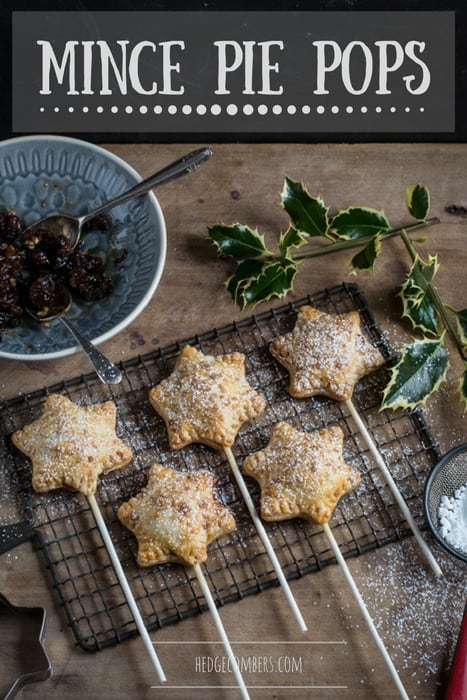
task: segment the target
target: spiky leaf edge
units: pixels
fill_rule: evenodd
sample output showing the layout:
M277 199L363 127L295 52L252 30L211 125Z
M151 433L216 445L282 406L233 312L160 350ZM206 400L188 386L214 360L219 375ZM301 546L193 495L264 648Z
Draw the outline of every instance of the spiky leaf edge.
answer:
M402 348L400 361L395 366L391 368L391 377L383 393L381 406L381 410L388 408L395 409L399 408L406 409L412 409L420 405L424 405L429 397L438 390L440 386L446 379L449 363L448 353L444 344L445 332L442 335L438 340L417 340L410 344L406 345ZM428 344L437 345L442 349L445 362L445 367L435 383L431 385L429 391L425 392L421 397L413 401L399 399L387 401L392 389L397 382L400 371L407 357L408 352L414 348L423 345L430 345Z
M329 237L329 222L328 213L329 209L325 204L321 197L313 197L304 184L285 175L281 197L281 205L290 217L294 228L311 237Z
M271 256L275 254L267 248L264 237L258 230L239 223L235 223L231 225L218 224L208 228L208 234L220 253L238 260L245 260L249 258L257 258L261 256Z

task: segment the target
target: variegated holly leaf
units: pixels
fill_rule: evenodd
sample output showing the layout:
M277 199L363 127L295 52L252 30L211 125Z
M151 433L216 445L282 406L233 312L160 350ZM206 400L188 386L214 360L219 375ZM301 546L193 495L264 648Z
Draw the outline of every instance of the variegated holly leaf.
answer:
M467 309L460 310L452 309L451 309L455 315L457 323L457 328L460 339L463 345L467 347Z
M251 307L262 301L266 301L274 296L280 298L284 297L293 287L293 282L298 269L298 265L292 261L286 260L276 262L265 262L260 274L253 278L244 287L242 291L243 308Z
M435 307L432 302L428 289L438 270L439 264L436 256L430 256L428 263L423 262L418 255L413 263L406 280L401 289L399 296L401 297L403 305L403 311L402 316L410 319L414 328L419 328L425 332L437 334L439 330L438 317Z
M283 189L281 195L281 202L283 207L290 217L294 228L312 237L321 236L328 236L329 221L328 218L328 209L320 197L312 197L304 185L286 176L284 180Z
M467 363L464 363L464 370L459 382L459 390L461 397L467 408Z
M417 184L406 187L406 204L411 215L416 219L420 221L426 220L430 210L430 193L427 188L419 184Z
M438 316L434 307L431 302L429 296L425 294L422 299L415 301L408 299L404 299L404 311L402 315L410 319L414 328L418 328L426 332L434 334L438 334Z
M346 239L357 239L390 230L391 226L389 222L382 211L364 207L350 207L347 209L339 212L333 219L331 223L331 229L338 237Z
M247 285L256 277L260 274L265 263L263 261L256 259L247 259L239 263L234 274L226 280L225 285L235 303L243 306L242 292L243 288Z
M417 301L405 300L403 316L409 317L414 328L418 328L428 333L437 334L439 331L438 315L428 295L424 295L424 297Z
M373 271L377 258L381 251L381 239L380 235L376 235L372 239L366 246L366 247L354 256L351 261L351 273L355 274L359 271Z
M400 360L391 370L391 378L384 391L381 408L395 408L411 409L426 402L429 396L436 391L445 379L449 365L448 352L445 346L445 332L441 337L435 340L418 340L409 345L404 346Z
M278 246L282 258L292 259L290 256L292 248L298 248L307 242L306 236L291 225L280 237Z
M208 227L208 235L222 254L228 255L238 260L245 260L248 258L254 258L262 256L271 256L274 254L267 249L263 236L257 230L241 224L237 223L230 225L223 225L221 224Z

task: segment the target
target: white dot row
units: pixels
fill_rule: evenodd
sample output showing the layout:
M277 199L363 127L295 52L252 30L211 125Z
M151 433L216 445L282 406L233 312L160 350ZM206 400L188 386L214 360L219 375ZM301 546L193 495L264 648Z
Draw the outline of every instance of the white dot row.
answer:
M277 104L270 107L264 104L256 106L247 103L241 107L235 104L230 104L223 108L219 103L208 106L201 104L194 107L186 104L182 106L170 105L164 108L160 105L156 105L150 108L146 105L142 105L136 108L131 105L121 106L114 105L108 108L101 106L93 108L86 106L80 108L55 106L52 110L54 113L65 112L71 113L76 112L86 113L95 112L100 115L105 112L131 114L137 112L141 114L149 114L162 115L165 110L167 114L172 115L179 113L186 116L193 114L201 116L208 114L218 116L224 113L231 117L241 113L247 116L257 115L264 116L270 113L277 116L283 114L293 115L298 114L308 115L314 112L320 115L327 113L336 114L342 113L351 114L355 112L366 114L373 111L378 114L389 111L390 113L403 112L407 113L414 111L424 112L424 106L415 109L408 106L402 107L393 106L385 108L380 106L372 107L365 106L355 107L349 105L341 107L337 105L328 106L320 105L313 107L309 105L304 105L300 107L293 105L284 106ZM46 108L42 106L39 110L42 113L47 112Z

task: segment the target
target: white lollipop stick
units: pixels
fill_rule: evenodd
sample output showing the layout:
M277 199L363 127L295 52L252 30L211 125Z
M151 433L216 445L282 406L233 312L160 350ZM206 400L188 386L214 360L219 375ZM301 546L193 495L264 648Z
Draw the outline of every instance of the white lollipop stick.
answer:
M306 631L307 627L292 593L263 524L257 512L252 499L234 456L230 448L224 447L225 454L238 485L253 522L270 559L280 583L301 630Z
M401 697L405 700L409 700L409 696L406 692L395 667L378 633L361 595L349 570L345 560L341 553L338 545L330 528L328 523L324 523L323 528L339 564L364 617L376 644L384 659L388 669L399 692Z
M88 499L91 509L118 578L120 584L122 588L136 624L153 664L161 682L166 682L166 677L144 623L118 557L114 546L94 495L90 495Z
M216 606L211 593L199 564L193 566L204 596L214 620L218 633L221 638L229 658L232 670L240 690L242 698L245 700L251 699L249 695L232 649Z
M345 403L376 462L382 471L396 501L400 509L411 529L422 552L426 558L436 576L442 576L442 571L423 537L416 523L389 470L382 456L369 433L352 401L349 399Z

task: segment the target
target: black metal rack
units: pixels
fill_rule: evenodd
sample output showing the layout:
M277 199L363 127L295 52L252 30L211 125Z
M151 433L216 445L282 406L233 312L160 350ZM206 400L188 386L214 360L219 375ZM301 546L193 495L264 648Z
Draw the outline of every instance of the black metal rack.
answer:
M176 452L170 449L164 423L148 402L148 390L171 372L176 356L185 344L195 345L206 353L217 354L238 351L245 353L247 379L267 400L267 409L257 420L243 426L232 449L240 465L248 454L265 446L275 423L284 419L300 430L309 431L333 424L341 425L345 434L344 458L362 473L361 485L339 503L330 524L344 556L350 557L408 536L410 531L344 404L321 397L297 400L288 395L288 375L269 353L268 342L293 327L298 307L308 303L333 313L357 309L367 334L390 364L395 357L374 319L359 288L345 284L121 363L125 378L119 386L105 386L93 375L86 375L4 402L1 407L0 460L0 484L15 494L11 506L33 517L40 549L44 555L51 578L77 642L85 649L94 651L136 635L136 627L85 497L62 490L37 495L31 487L31 463L12 446L10 434L38 417L46 394L59 391L78 403L98 403L112 398L118 409L118 435L133 447L134 457L131 465L100 480L96 495L131 588L150 632L204 611L207 607L191 569L173 563L141 570L136 564L136 541L116 518L117 507L145 485L148 468L157 461L185 471L202 467L215 473L220 497L236 518L237 528L211 545L204 571L217 604L222 605L277 585L277 578L249 516L223 454L202 445L192 445ZM380 411L381 393L388 379L387 368L364 377L358 384L353 399L419 525L423 527L422 491L426 475L440 456L420 412ZM335 560L320 527L298 519L265 525L287 579L293 579L312 573ZM247 479L254 500L258 502L257 483Z

